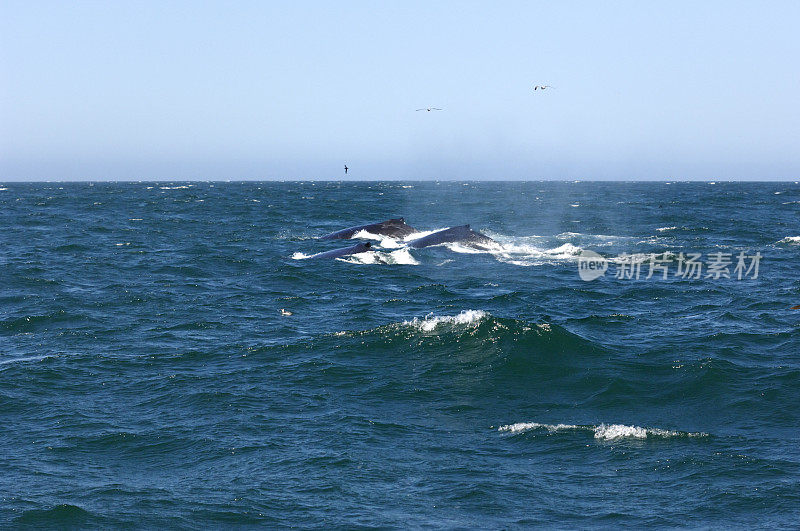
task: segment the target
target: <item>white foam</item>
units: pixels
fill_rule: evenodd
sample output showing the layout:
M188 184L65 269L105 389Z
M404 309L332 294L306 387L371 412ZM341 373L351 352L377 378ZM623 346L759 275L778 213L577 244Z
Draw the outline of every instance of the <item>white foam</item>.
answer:
M782 239L775 243L782 244L800 244L800 236L790 236Z
M415 318L410 321L405 321L401 324L408 326L413 327L425 332L429 332L441 325L474 325L478 323L489 314L481 310L465 310L454 316L435 316L432 314L427 315L424 319Z
M195 185L191 185L169 186L161 186L160 189L163 190L187 189Z
M492 251L489 249L483 249L469 246L459 242L449 242L443 245L449 249L454 252L462 254L484 254ZM498 250L502 249L502 247L498 246L497 247Z
M576 259L578 255L582 252L581 248L570 243L566 243L551 249L544 248L528 244L518 244L502 242L501 249L490 251L498 260L502 262L520 266L533 266L551 262L555 260L565 260Z
M615 424L586 425L556 424L550 424L531 422L522 422L499 426L498 431L515 434L532 430L543 429L551 433L570 430L592 432L594 439L608 441L627 439L667 438L674 437L704 437L709 434L701 432L683 432L653 428L645 428L633 425Z
M531 430L538 429L545 429L551 433L564 430L582 429L586 428L577 425L559 424L549 424L530 422L522 422L513 424L500 426L497 431L506 431L512 433L520 433Z
M676 226L668 226L670 227L665 227L657 228L656 231L661 232L676 230L679 228Z
M5 360L0 361L0 365L5 365L18 363L32 361L39 361L53 357L53 355L42 355L40 356L21 357Z
M292 255L292 259L297 260L306 259L312 256L301 252L296 252Z
M576 232L564 232L556 235L556 239L565 240L579 238L593 241L592 245L597 245L599 244L594 242L607 242L607 244L611 244L611 242L623 240L631 240L637 238L633 236L607 235L605 234L587 234Z
M370 251L366 252L358 253L336 258L338 261L361 265L380 264L385 263L381 258L381 253Z
M407 248L402 248L387 254L390 256L390 263L408 265L417 265L420 263L412 256Z
M393 238L385 235L374 234L369 232L365 230L362 230L355 233L351 238L358 238L365 239L376 240L380 242L380 247L385 248L397 248L402 245L399 240Z
M0 191L6 191L9 189L5 187L0 187Z

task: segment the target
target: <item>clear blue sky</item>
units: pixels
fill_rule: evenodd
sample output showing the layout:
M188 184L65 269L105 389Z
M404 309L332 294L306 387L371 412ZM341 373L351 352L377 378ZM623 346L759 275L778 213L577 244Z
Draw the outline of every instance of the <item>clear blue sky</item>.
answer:
M800 1L538 2L404 1L261 1L211 2L141 1L119 2L0 0L0 180L127 179L341 179L346 162L354 179L800 179ZM443 112L415 112L416 107L443 107ZM533 84L550 84L555 88L533 93Z

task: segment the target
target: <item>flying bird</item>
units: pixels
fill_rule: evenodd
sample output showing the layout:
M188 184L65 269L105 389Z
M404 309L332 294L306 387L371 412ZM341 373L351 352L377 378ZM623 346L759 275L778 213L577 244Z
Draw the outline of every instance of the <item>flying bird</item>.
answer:
M344 168L345 174L347 174L349 169L347 165L345 163Z
M538 90L544 90L548 88L553 88L552 86L548 85L535 85L533 90L535 91Z
M432 107L428 107L426 108L420 108L415 110L418 111L428 111L426 112L435 111L440 111L444 109Z

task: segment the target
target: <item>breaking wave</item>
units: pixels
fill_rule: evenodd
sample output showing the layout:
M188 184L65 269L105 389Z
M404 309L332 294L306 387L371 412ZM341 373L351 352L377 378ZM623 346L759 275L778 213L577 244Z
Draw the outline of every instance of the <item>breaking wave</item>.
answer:
M549 424L533 422L522 422L499 426L498 431L516 434L532 431L545 431L550 434L567 431L592 432L595 439L607 441L625 439L654 439L698 437L705 437L709 435L701 432L685 432L620 424L579 425L565 424Z
M413 327L425 332L430 332L442 325L474 325L487 317L487 313L480 310L465 310L454 316L437 316L430 314L423 319L415 318L410 321L405 321L401 324L408 326Z

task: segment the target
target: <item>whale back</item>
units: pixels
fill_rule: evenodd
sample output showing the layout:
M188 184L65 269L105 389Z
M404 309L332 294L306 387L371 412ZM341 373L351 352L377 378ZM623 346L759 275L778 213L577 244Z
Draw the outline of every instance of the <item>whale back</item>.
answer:
M477 247L485 247L496 243L494 240L483 234L472 230L469 224L448 228L411 241L407 245L412 248L421 248L453 242L465 243Z
M362 225L351 227L337 231L321 237L320 239L350 239L357 233L361 231L365 231L371 234L375 234L387 236L395 238L402 238L418 231L405 223L404 218L400 217L376 223Z

